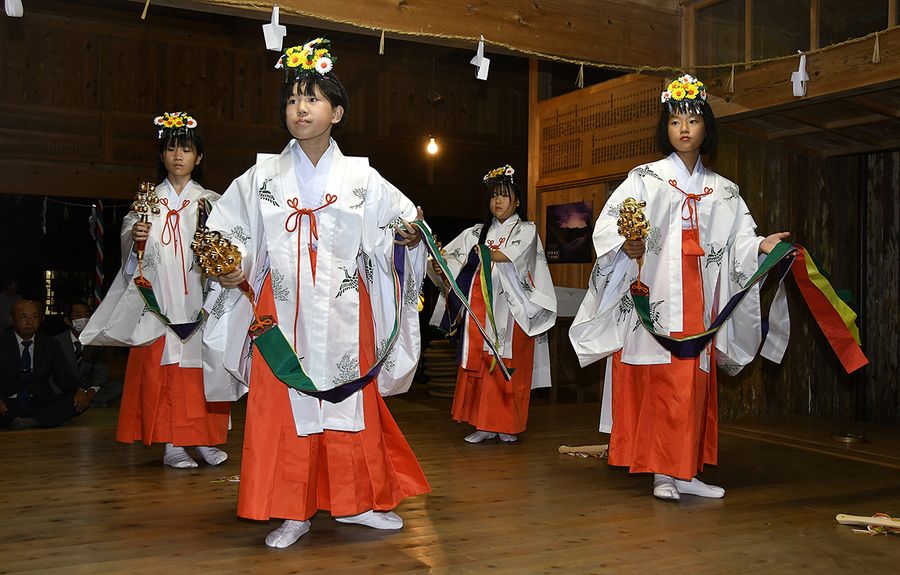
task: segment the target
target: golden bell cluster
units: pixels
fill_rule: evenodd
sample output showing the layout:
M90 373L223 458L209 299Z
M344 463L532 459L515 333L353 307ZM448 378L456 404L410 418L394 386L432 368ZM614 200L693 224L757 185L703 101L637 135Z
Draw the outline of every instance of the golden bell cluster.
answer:
M150 213L157 216L160 212L159 204L160 202L155 190L155 184L148 182L142 182L130 209L133 212L137 213L140 217L141 221L147 221L147 214Z
M643 212L643 208L647 206L645 201L639 201L629 197L624 200L617 222L619 235L623 236L628 240L642 240L648 235L650 228L650 224Z
M213 276L219 276L227 274L235 270L241 264L241 255L237 247L216 231L210 231L205 227L201 227L195 232L191 248L200 267L205 274Z

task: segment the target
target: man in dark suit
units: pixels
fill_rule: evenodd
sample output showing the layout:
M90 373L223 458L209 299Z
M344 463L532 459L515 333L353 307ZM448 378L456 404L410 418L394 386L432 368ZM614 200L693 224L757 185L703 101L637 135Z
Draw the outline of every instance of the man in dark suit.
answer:
M77 380L80 388L93 392L91 407L106 407L109 402L119 398L122 392L122 383L110 382L107 355L107 350L97 346L83 346L77 338L86 325L91 314L90 306L82 300L75 300L66 304L64 322L69 328L56 336L70 371Z
M12 326L0 334L0 426L18 430L33 427L55 427L76 416L89 407L92 393L79 387L77 381L69 371L58 342L53 338L37 331L42 319L41 307L33 300L20 299L13 304L11 316ZM61 388L62 394L55 394L52 383Z

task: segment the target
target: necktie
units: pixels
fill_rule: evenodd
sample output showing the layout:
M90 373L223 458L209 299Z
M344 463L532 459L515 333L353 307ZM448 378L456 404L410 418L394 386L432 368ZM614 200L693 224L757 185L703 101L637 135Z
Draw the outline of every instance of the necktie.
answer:
M83 357L83 348L82 343L78 340L74 340L74 351L76 362L76 364L80 364Z
M32 372L32 363L30 347L34 341L31 340L21 342L24 349L21 356L21 367L20 369L25 386L17 394L17 399L22 407L27 406L33 397L31 393L24 388L30 383Z
M20 368L24 378L30 379L32 368L32 364L30 347L34 341L29 340L27 341L23 341L22 344L24 349L21 356L21 368Z

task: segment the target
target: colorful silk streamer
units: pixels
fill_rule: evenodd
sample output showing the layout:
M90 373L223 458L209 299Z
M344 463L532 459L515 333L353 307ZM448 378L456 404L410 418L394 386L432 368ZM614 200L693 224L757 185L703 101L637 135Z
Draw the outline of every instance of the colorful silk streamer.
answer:
M395 244L393 254L393 289L395 316L391 333L385 346L368 372L360 377L338 383L330 389L322 389L306 374L294 348L290 344L279 326L273 322L259 331L251 331L252 342L260 352L263 359L276 377L286 385L303 393L331 403L338 403L362 388L376 378L399 336L400 316L402 304L402 283L401 278L405 276L405 246Z
M144 302L147 309L155 315L183 341L191 337L202 324L206 316L205 310L201 308L196 319L191 322L178 324L174 323L162 312L150 281L143 277L139 277L134 280L140 295Z
M479 246L479 250L473 250L464 266L455 277L450 270L435 241L430 227L423 221L415 222L421 231L426 249L437 264L450 287L450 292L447 296L447 311L442 321L441 328L447 333L452 333L453 327L462 310L465 309L488 346L506 381L511 381L512 372L503 361L502 356L495 343L488 335L484 327L472 309L467 297L476 272L481 274L482 290L486 290L488 294L492 294L490 274L490 250L485 246ZM492 297L484 296L489 318L496 333L492 309ZM483 265L485 261L489 265Z
M742 290L733 295L706 330L700 333L678 338L655 332L650 312L650 296L638 293L632 283L632 296L639 319L647 331L666 349L679 358L693 358L698 356L733 312L749 291L751 287L763 279L769 271L782 261L790 270L807 305L848 374L868 364L867 359L861 349L855 313L837 294L810 254L803 246L782 241L769 253L757 271L747 282Z

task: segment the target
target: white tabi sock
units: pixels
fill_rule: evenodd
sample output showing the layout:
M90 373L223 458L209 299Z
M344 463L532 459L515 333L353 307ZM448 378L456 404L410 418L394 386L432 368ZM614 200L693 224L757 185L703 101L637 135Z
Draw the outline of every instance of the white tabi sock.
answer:
M309 531L310 527L310 521L286 520L280 527L269 533L265 540L265 544L270 547L277 548L286 548L292 545L301 537Z
M171 443L167 443L164 454L163 461L164 465L180 469L195 468L199 466L187 453L182 447L176 447Z
M695 477L690 481L674 480L674 484L679 493L708 498L723 498L725 493L724 489L718 486L708 485L701 481Z
M666 500L680 500L679 490L676 487L674 479L670 476L662 474L654 474L653 495L658 498Z
M197 451L207 464L214 466L219 465L228 459L228 454L224 451L214 447L204 446L196 446L195 448Z
M493 439L497 437L497 433L478 430L473 433L465 437L464 439L466 442L476 444L489 439Z
M513 443L518 441L518 436L514 434L509 434L499 433L499 439L504 442L509 443Z
M351 523L364 525L376 529L388 530L401 529L403 526L403 521L401 517L392 511L384 512L370 510L357 515L342 517L335 517L335 520L342 523Z

